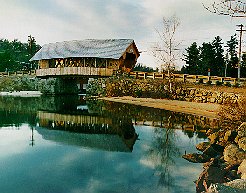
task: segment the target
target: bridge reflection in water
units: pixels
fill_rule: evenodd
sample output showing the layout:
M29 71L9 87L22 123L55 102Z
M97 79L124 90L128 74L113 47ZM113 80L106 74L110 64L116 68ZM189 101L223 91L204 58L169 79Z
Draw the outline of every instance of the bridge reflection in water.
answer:
M99 115L92 115L88 114L76 115L65 114L48 112L44 111L38 111L37 115L39 120L39 127L36 128L37 132L42 135L43 138L57 143L79 146L86 148L102 150L108 151L131 152L135 143L137 136L131 120L126 120L116 121L111 118L104 117Z

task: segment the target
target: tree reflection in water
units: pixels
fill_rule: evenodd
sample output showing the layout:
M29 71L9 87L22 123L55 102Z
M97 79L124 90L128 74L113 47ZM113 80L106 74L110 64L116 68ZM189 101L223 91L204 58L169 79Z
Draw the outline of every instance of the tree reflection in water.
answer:
M156 170L155 175L157 175L160 177L158 185L162 186L166 186L169 189L174 186L175 186L174 178L172 175L172 170L173 170L176 163L175 162L175 157L177 157L181 155L178 147L177 147L175 142L177 141L178 137L175 133L175 131L173 128L172 116L169 116L168 121L167 128L155 128L154 133L154 139L149 150L147 152L147 160L152 162L154 165Z

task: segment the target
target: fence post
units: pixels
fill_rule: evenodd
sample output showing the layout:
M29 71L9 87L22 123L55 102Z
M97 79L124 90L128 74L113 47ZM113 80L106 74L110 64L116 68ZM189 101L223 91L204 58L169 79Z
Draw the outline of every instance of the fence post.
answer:
M185 84L186 80L187 74L183 74L183 81Z
M144 78L145 80L147 76L147 72L145 72L144 74Z
M195 81L196 83L198 79L198 75L196 75L195 77Z
M153 72L153 79L155 79L155 72Z
M224 81L224 77L221 77L221 81L223 84Z
M162 79L165 79L165 74L163 73L161 73L162 77Z

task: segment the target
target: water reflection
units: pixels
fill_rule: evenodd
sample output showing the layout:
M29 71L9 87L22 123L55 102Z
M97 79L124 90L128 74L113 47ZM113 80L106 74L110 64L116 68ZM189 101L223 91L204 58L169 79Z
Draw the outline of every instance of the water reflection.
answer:
M201 170L201 166L189 166L187 162L182 160L181 155L184 151L194 152L194 140L202 141L206 138L199 131L205 131L211 126L216 126L217 123L202 117L196 117L173 112L116 103L99 101L85 101L78 97L44 97L36 98L0 97L0 147L0 164L4 167L0 168L0 185L3 192L91 192L195 192L195 186L193 182ZM7 152L7 147L12 150Z
M79 115L75 115L55 113L40 111L38 111L39 126L46 129L37 128L37 130L43 137L45 139L67 144L93 148L110 151L118 151L125 152L133 150L133 146L137 138L132 122L129 120L122 120L119 122L111 118L98 115L90 115L87 111Z

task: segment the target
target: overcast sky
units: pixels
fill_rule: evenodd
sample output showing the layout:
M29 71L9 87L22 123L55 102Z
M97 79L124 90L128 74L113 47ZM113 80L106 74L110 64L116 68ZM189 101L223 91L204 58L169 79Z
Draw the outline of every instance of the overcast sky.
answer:
M190 46L192 42L196 41L199 45L203 42L209 42L213 40L215 36L220 36L224 42L230 39L230 36L236 33L236 24L242 24L246 25L246 19L242 18L232 19L227 16L220 16L211 13L204 9L202 3L209 5L212 0L116 0L7 0L0 0L0 38L5 38L10 40L17 39L23 42L27 42L28 34L34 36L38 44L42 45L48 43L69 40L78 40L90 38L101 39L124 38L134 39L139 50L144 51L148 50L154 42L158 41L157 35L154 29L161 25L162 17L169 17L175 14L182 21L177 35L177 39L182 40L181 50ZM148 66L156 67L158 65L147 52L143 52L138 61ZM245 34L243 38L245 44Z

